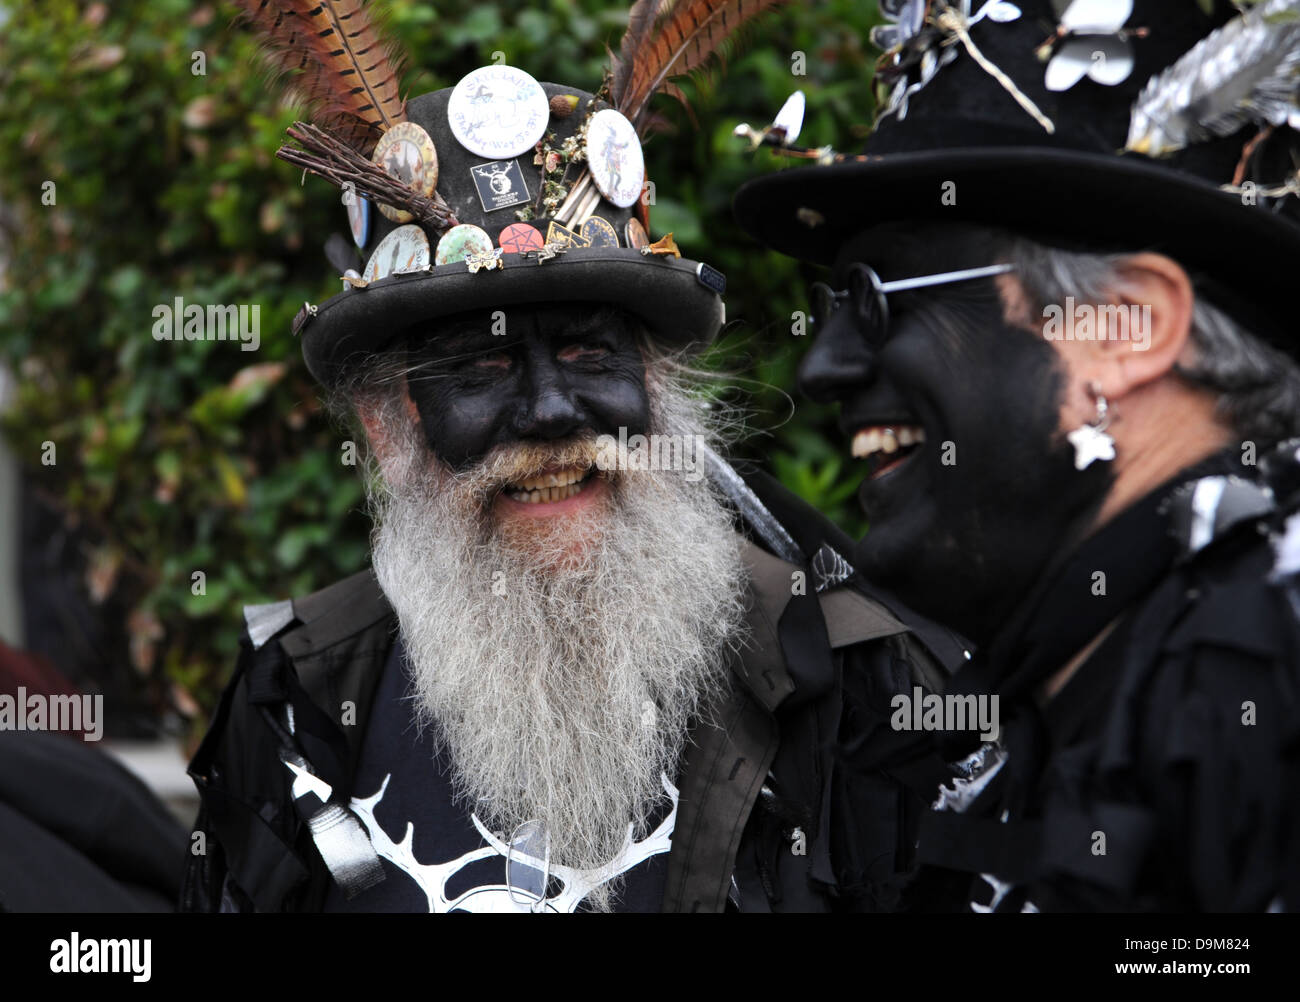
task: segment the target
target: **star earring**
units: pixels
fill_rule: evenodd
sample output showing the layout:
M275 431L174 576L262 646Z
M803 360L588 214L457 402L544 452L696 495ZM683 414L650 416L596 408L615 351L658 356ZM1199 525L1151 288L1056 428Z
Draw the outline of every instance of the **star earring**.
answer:
M1089 390L1096 402L1096 418L1093 424L1084 424L1068 434L1067 438L1075 450L1075 465L1077 470L1083 470L1096 460L1110 461L1115 458L1114 440L1106 431L1110 422L1109 407L1105 397L1100 393L1098 384L1094 382L1089 384Z

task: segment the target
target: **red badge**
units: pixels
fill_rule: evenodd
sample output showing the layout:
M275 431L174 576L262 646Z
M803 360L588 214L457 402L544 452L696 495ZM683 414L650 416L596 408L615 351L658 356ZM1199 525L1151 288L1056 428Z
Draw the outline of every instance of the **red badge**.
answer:
M526 223L518 222L506 226L500 233L498 242L501 249L506 253L521 253L532 251L541 250L544 245L543 237L538 229Z

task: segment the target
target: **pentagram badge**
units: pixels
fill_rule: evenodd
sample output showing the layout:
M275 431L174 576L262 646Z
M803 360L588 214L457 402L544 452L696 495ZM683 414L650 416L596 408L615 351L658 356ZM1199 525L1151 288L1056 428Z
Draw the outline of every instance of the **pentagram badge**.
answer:
M583 222L581 229L581 235L587 239L591 247L619 247L619 241L613 225L603 218L598 216L591 216Z
M412 224L398 227L389 233L380 243L369 259L362 277L364 281L368 283L397 274L428 269L430 262L430 248L428 238L420 226Z
M432 194L436 187L438 178L438 161L435 147L427 132L413 122L401 122L390 128L379 140L371 159L397 180L427 196ZM378 207L381 213L395 222L408 223L414 218L411 213L380 203Z
M545 244L541 232L535 227L527 223L518 222L506 226L499 235L498 242L500 248L507 254L541 250Z
M491 212L529 201L530 197L523 174L516 159L510 159L477 165L470 168L474 183L485 212Z
M602 195L613 204L621 208L631 207L641 194L645 171L643 155L639 138L634 127L626 117L614 109L604 109L592 115L587 128L586 150L592 178Z
M545 133L550 115L548 100L540 84L531 75L516 67L494 64L471 71L457 83L448 101L447 110L449 124L455 138L467 149L480 156L495 159L512 158L532 149Z

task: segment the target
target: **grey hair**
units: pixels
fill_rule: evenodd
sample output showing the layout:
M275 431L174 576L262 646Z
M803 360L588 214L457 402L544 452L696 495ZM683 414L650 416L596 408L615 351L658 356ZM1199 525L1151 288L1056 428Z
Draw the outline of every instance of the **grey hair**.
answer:
M1300 433L1300 367L1284 353L1270 346L1204 297L1194 283L1196 295L1190 335L1191 351L1173 369L1185 382L1218 393L1217 414L1245 439L1273 442ZM1036 312L1063 302L1068 295L1080 300L1101 301L1124 284L1122 269L1130 254L1083 254L1047 247L1023 238L1013 238L1008 257Z

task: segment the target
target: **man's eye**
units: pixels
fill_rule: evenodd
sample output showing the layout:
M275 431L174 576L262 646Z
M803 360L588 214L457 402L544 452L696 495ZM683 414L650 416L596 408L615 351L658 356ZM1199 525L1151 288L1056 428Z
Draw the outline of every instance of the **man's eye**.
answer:
M609 350L603 346L595 345L575 345L566 346L558 353L557 358L563 362L593 361L605 358L609 355Z
M470 366L473 370L490 372L507 370L510 366L511 361L509 356L503 353L495 353L475 358Z

